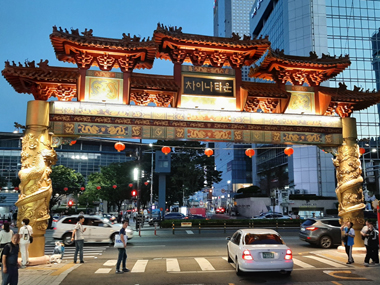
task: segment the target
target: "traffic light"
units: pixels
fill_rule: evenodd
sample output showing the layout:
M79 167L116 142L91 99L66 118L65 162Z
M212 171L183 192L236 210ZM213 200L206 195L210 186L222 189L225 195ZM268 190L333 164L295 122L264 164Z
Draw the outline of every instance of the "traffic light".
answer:
M132 198L136 198L137 196L137 190L132 190L131 192Z
M69 200L68 202L68 206L70 209L73 205L73 200Z

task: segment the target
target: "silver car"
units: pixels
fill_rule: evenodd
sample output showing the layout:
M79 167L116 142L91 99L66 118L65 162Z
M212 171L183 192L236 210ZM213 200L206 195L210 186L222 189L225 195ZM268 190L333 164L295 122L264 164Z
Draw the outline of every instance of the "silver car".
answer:
M105 219L101 217L96 216L84 215L85 220L83 225L86 230L84 233L84 242L114 242L115 234L118 234L123 224L112 224ZM78 215L74 215L72 216L68 216L63 218L58 221L54 229L53 238L56 239L62 240L66 246L74 244L71 240L72 233L77 222ZM129 240L133 238L133 230L129 226L126 230L126 234Z

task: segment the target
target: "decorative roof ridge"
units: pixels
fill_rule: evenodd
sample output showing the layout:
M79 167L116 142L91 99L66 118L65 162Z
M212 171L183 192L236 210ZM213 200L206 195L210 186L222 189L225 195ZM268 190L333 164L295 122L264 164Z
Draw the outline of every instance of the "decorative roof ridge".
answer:
M150 37L141 39L141 37L134 35L132 38L129 32L128 34L123 33L121 39L117 39L100 37L93 36L93 30L91 29L89 30L85 29L85 31L80 34L78 29L71 29L71 34L65 27L64 31L61 27L57 28L57 26L53 26L53 31L50 37L55 36L64 38L70 40L75 41L82 44L89 40L93 40L114 43L120 45L120 44L127 45L155 46L155 42Z
M269 49L268 53L267 58L275 58L300 62L304 61L307 62L311 62L313 61L319 63L331 63L336 64L338 59L339 61L343 63L351 63L351 62L347 53L344 57L342 54L338 57L336 55L332 56L331 55L322 53L322 56L319 58L315 51L310 51L309 56L303 56L287 55L285 54L283 49L281 50L277 49L273 50L274 49Z
M36 65L35 60L31 61L25 60L24 65L20 62L19 61L17 65L13 60L12 64L8 61L9 60L5 61L5 69L3 70L12 69L32 69L36 71L40 70L45 72L48 71L63 71L76 72L79 70L76 68L63 67L49 66L48 63L49 62L47 59L43 61L42 58L38 64L37 62L38 68Z
M358 87L355 85L354 84L354 89L352 90L347 89L347 85L344 82L342 83L339 82L339 86L338 88L334 87L319 86L319 90L323 92L324 91L329 91L327 90L334 91L335 89L336 93L359 93L363 95L372 95L379 94L380 96L380 91L376 91L376 89L373 89L371 92L370 89L365 90L362 88Z
M227 42L246 43L250 42L259 43L264 43L270 45L269 38L268 34L264 37L260 36L261 37L257 38L256 37L252 39L251 36L247 35L243 35L243 37L241 40L241 36L237 33L232 32L232 34L230 38L218 37L205 35L191 34L183 33L182 31L182 27L173 26L175 27L170 26L168 27L158 22L156 30L155 29L154 34L158 32L170 36L175 37L173 38L183 39L184 36L193 38L198 37L213 39L214 41L223 42Z
M140 73L132 72L131 75L132 79L134 76L135 78L140 77L148 78L161 79L174 80L174 76L172 75L164 75L150 74Z

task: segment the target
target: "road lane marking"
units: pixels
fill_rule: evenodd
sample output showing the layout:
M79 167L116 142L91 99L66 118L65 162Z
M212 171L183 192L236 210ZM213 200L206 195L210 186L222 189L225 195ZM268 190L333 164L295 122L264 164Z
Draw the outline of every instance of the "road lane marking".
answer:
M104 266L115 266L117 264L117 260L109 260L102 265Z
M176 272L180 271L179 262L178 264L178 259L174 258L175 259L166 259L166 265L167 271L171 271Z
M350 271L322 271L325 273L333 277L341 279L359 280L370 280L368 279L363 277L349 276L337 276L337 274L352 274L352 272Z
M100 268L94 273L97 274L107 274L113 269L109 268Z
M132 273L136 273L145 272L146 267L148 262L148 260L137 260L137 261L133 267L131 271Z
M216 269L211 265L211 263L205 258L195 258L196 261L199 265L203 272L204 271L212 271Z
M322 263L324 263L334 267L347 267L347 266L331 261L326 259L314 256L304 256L304 257L316 260Z
M223 260L228 261L228 258L226 257L222 257L222 259L225 259Z
M191 230L186 230L186 233L189 234L193 234L195 233Z
M315 266L309 264L301 261L297 259L293 258L293 260L294 264L303 268L315 268Z
M338 285L342 285L342 284L336 281L331 281L333 284Z

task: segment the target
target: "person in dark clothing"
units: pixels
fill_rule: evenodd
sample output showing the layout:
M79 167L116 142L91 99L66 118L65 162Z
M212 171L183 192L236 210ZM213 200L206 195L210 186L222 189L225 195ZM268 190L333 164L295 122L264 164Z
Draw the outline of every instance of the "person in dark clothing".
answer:
M124 220L122 228L120 230L119 235L120 233L120 238L124 245L124 248L118 248L118 258L116 266L116 274L119 274L125 272L129 272L129 269L126 268L126 263L127 257L126 250L128 235L127 237L125 229L126 230L128 226L128 220ZM120 270L120 266L122 262L122 271Z
M379 235L378 231L374 228L372 223L369 222L368 226L368 230L366 234L366 236L368 240L367 251L364 262L364 266L369 266L369 262L371 258L372 259L372 263L376 265L379 265L379 253L378 255L379 247Z
M14 234L12 237L11 243L7 244L4 249L2 253L2 285L17 285L18 283L18 265L19 243L19 234Z

